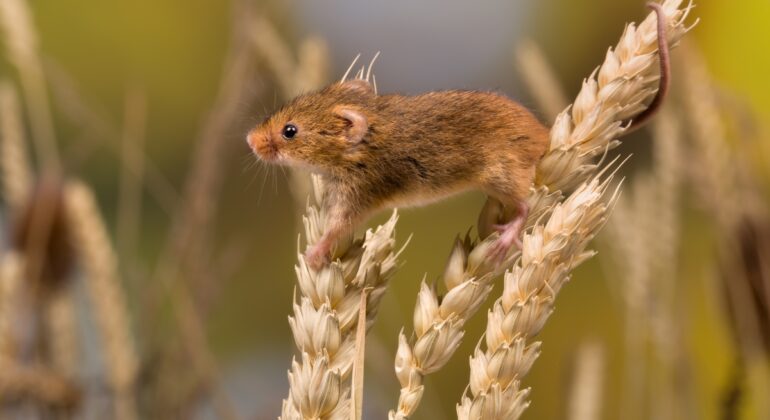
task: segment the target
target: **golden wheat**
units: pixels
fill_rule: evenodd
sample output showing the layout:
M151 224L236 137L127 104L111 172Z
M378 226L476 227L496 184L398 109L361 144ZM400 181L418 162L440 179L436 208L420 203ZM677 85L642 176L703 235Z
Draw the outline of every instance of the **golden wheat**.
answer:
M355 339L360 299L363 291L370 288L366 304L367 328L373 321L389 281L397 269L397 259L400 252L395 247L395 228L398 216L395 210L389 220L373 230L367 230L364 239L339 241L334 252L332 264L317 271L307 265L303 255L299 254L296 268L298 295L293 306L293 314L289 320L296 344L301 354L300 360L294 360L289 374L290 394L283 403L281 418L285 420L314 418L335 419L349 419L351 411L349 381L356 352ZM309 245L314 243L324 234L326 217L322 209L324 197L321 178L314 175L313 182L316 206L309 202L304 220L306 241Z

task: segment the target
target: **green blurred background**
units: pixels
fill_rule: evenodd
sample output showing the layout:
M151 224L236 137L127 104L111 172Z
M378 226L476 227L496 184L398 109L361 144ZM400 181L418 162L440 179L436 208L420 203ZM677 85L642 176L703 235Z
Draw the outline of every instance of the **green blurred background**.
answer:
M312 34L327 40L331 56L331 78L337 78L359 51L366 58L382 50L376 70L380 90L409 92L445 88L500 89L534 108L513 63L512 49L523 36L540 44L571 99L583 80L603 59L607 47L616 43L625 22L640 20L646 13L642 2L606 0L579 2L565 0L491 1L364 2L295 0L255 2L257 11L269 19L292 45ZM231 4L215 0L114 1L72 0L30 2L46 59L70 75L87 101L118 126L122 123L127 92L141 92L147 101L146 154L174 185L181 188L202 122L215 99L231 28ZM219 282L207 322L208 338L224 373L226 387L248 418L275 418L287 388L286 373L294 346L286 319L291 309L299 215L282 171L257 171L243 139L246 130L280 102L281 93L268 69L261 67L254 80L244 81L244 89L257 89L258 101L240 104L241 121L229 132L224 192L214 200L217 207L215 242L210 246L218 255L234 247L244 252L233 275ZM533 388L532 405L525 418L564 418L567 384L576 347L589 339L605 346L606 368L603 418L621 418L619 399L624 361L623 307L614 292L611 266L599 256L580 268L557 300L557 310L542 333L543 353L523 383ZM405 264L394 279L383 305L368 348L367 409L382 414L396 402L398 385L391 368L398 331L403 326L410 331L412 311L419 282L426 273L430 281L440 273L455 236L473 225L484 198L475 192L427 207L402 211L398 229L399 242L414 235L404 255ZM768 133L770 112L770 3L766 0L702 0L692 13L702 20L686 40L701 50L718 85L754 113L761 132ZM699 418L716 418L722 384L729 378L732 349L710 272L714 253L710 222L695 206L687 206L679 280L686 293L680 296L697 393ZM85 141L80 129L56 112L56 123L67 170L86 179L95 188L109 225L115 226L119 162L112 150L121 139L104 137L96 143ZM427 379L425 402L414 418L450 418L467 382L467 358L484 328L483 312L469 323L464 343L447 367ZM146 195L143 208L138 262L145 272L152 268L171 220L156 202ZM625 170L630 175L645 167L649 154L648 136L642 132L617 151L636 154ZM141 308L143 289L157 287L148 276L137 275L127 284L132 308ZM137 336L146 328L136 316Z

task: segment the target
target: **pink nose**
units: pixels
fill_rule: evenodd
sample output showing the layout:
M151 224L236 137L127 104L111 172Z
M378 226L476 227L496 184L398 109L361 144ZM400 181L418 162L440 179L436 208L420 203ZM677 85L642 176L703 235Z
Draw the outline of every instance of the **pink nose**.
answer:
M253 152L263 159L272 159L277 151L276 147L264 133L259 130L252 130L247 136L247 141Z
M257 134L255 131L251 131L247 134L246 139L247 143L248 143L251 148L251 149L256 151L258 145Z

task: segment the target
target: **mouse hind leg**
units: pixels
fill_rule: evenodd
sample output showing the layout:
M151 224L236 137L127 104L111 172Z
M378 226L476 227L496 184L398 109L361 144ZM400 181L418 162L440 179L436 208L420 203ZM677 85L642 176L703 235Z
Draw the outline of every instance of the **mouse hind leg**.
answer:
M521 238L529 212L529 207L525 200L521 199L514 203L509 204L505 207L515 209L515 214L512 219L507 222L493 225L493 227L499 234L498 238L491 250L491 255L499 261L504 260L514 245L518 249L522 249L523 245Z
M521 239L522 232L525 226L530 210L526 201L526 197L531 183L528 178L519 178L515 179L509 179L504 182L495 182L487 185L485 191L489 196L488 201L498 201L505 209L504 213L512 214L507 221L495 224L491 227L499 233L499 237L492 249L492 254L499 260L503 260L514 245L520 250L523 245Z

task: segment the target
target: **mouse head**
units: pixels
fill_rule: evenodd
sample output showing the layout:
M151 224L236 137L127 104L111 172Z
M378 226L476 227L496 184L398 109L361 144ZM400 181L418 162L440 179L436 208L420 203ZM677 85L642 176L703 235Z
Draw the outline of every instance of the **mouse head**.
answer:
M315 171L322 172L330 172L355 163L361 152L361 146L369 131L369 115L374 106L376 95L372 86L365 80L357 79L331 85L319 91L299 96L284 106L258 126L249 132L247 140L254 153L263 161L288 165L306 166Z

